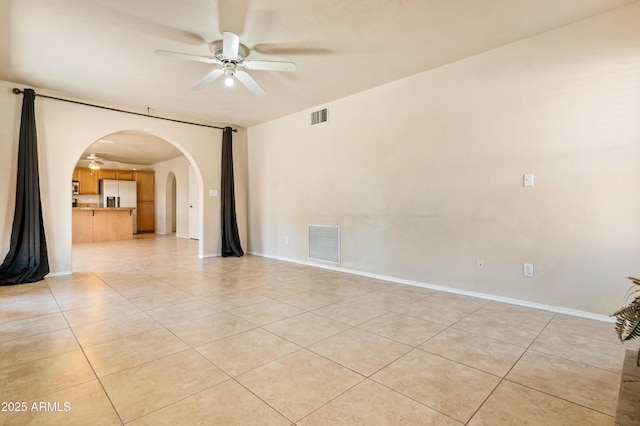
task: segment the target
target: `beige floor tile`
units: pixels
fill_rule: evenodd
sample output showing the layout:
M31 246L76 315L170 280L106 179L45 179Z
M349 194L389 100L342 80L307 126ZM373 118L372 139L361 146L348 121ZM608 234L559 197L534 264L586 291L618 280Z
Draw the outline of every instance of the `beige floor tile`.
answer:
M358 328L368 331L411 346L417 346L446 328L444 325L420 319L415 317L411 317L394 312L389 313L373 319L359 325Z
M304 349L291 354L237 377L239 382L290 420L295 422L328 402L359 382L363 380L363 377L343 367Z
M102 383L123 421L128 422L202 391L228 379L229 377L194 350L190 349L100 378Z
M170 324L185 320L196 320L222 311L221 309L203 300L194 300L186 302L158 308L147 311L148 314L162 324Z
M355 328L353 328L309 346L308 349L316 353L365 376L369 376L400 357L410 351L413 347Z
M11 321L4 322L0 323L0 342L17 338L30 336L68 328L68 325L62 313L58 312L56 313L42 315Z
M300 349L299 346L260 328L255 328L196 348L199 352L230 375L235 376L246 372Z
M352 299L348 299L313 311L315 313L351 326L355 326L385 314L389 312L389 309L378 305L367 305Z
M141 333L85 348L85 353L96 373L100 377L110 374L188 349L188 345L172 334L164 329L158 329Z
M106 304L66 311L63 313L68 322L72 327L93 322L108 320L114 318L126 319L131 320L135 320L149 317L145 312L130 302L126 301L120 303Z
M59 330L6 341L0 345L0 368L2 368L16 364L40 359L59 354L78 350L80 348L70 329L67 328Z
M257 325L263 325L271 323L303 313L304 311L291 305L274 300L268 300L266 301L235 309L230 312L247 320Z
M584 363L596 367L608 370L615 373L620 373L624 362L625 354L626 350L625 346L619 343L610 343L606 341L590 337L562 331L556 331L552 329L545 329L531 346L534 350L574 361Z
M509 380L567 400L612 416L615 412L621 375L584 364L529 350L522 357L506 377Z
M355 302L378 307L383 308L389 311L411 304L428 296L427 294L409 293L405 291L375 291L364 295L353 298Z
M154 278L150 277L143 280L133 280L125 282L118 282L114 283L107 281L110 287L111 287L127 299L132 299L144 297L153 294L169 293L176 290L176 288L166 283L161 282Z
M602 340L612 344L622 344L617 336L613 323L604 322L583 318L568 315L556 314L549 324L547 329L551 331L558 331L585 336L596 339ZM640 345L640 340L636 340L634 346L637 347Z
M225 290L225 292L208 297L206 301L224 310L230 310L270 301L267 297L248 291L231 291Z
M45 426L74 425L81 426L85 425L108 426L121 424L120 420L99 382L96 379L88 382L74 386L49 394L25 402L28 409L26 412L14 413L0 415L0 423L10 425L32 425Z
M0 323L24 319L36 316L50 314L60 312L60 309L50 291L44 282L13 286L0 286Z
M524 352L525 348L450 328L446 330L419 346L423 350L497 376L504 377Z
M196 300L195 296L177 289L171 291L148 295L131 299L134 304L140 308L146 311L165 306Z
M486 337L526 348L536 339L544 327L544 324L527 323L514 320L510 317L500 318L492 314L485 311L478 311L467 316L452 326L456 329L469 332Z
M448 326L457 322L478 309L488 302L486 301L453 294L437 293L421 299L415 302L396 309L396 313L419 318L423 320L434 322Z
M309 312L275 322L264 326L264 328L284 338L304 347L339 333L349 328L347 325L313 313Z
M338 397L297 423L300 426L351 425L362 425L393 426L400 425L407 426L412 425L454 426L463 424L387 388L369 380L366 380Z
M468 421L474 413L491 393L500 381L498 377L483 372L420 350L414 350L372 376L373 380L401 393L463 423Z
M30 399L93 380L97 378L81 350L77 350L33 361L15 364L0 369L0 401L26 401Z
M194 425L210 425L241 426L245 425L284 426L292 423L233 380L228 380L215 386L132 422L128 425L135 426L168 424L177 425L185 424Z
M102 305L112 303L123 303L126 299L116 291L104 284L96 285L69 293L64 293L60 295L55 295L55 298L62 311L77 309L93 306Z
M343 300L340 296L336 295L329 291L322 291L314 289L290 294L276 298L285 303L286 303L307 311L321 308Z
M147 316L139 319L134 319L114 317L109 319L76 326L72 327L73 331L81 345L85 348L125 337L161 328L162 326L152 318Z
M508 381L503 381L471 420L468 424L472 426L501 426L524 425L593 426L613 425L614 421L612 417L546 394Z
M505 319L533 324L542 327L546 326L552 319L555 315L554 313L538 309L506 303L492 301L487 304L476 311L476 314L481 314L490 317L494 317L500 319Z
M178 322L174 325L164 324L183 340L193 347L199 346L236 334L255 328L256 325L246 320L228 312L221 312L195 320L187 320Z

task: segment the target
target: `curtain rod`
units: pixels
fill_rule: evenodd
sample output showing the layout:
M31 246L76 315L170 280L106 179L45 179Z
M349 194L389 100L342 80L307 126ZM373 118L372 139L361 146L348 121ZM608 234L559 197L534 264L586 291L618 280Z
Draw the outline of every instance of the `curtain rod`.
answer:
M36 92L35 96L77 104L85 106L93 107L118 112L141 116L144 117L159 119L179 123L224 130L226 128L217 126L203 124L156 116L113 108L66 99L46 95L38 94ZM24 91L17 88L13 88L13 94L20 94ZM232 131L237 133L237 129L233 128Z

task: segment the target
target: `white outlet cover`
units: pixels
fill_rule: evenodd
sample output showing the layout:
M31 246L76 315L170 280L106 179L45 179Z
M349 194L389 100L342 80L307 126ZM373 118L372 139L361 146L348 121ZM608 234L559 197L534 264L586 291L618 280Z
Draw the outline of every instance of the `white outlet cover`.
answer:
M533 187L534 185L534 174L532 173L525 173L523 176L523 185L526 187Z
M534 265L532 264L523 264L523 275L526 277L533 277L534 275Z

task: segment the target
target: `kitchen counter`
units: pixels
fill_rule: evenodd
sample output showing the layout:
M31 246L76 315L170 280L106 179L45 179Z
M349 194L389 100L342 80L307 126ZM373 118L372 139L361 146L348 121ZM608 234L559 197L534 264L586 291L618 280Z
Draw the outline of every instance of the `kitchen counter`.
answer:
M132 211L135 209L131 207L92 207L83 206L72 208L72 243L98 242L122 240L128 240L133 239L133 221L134 217Z
M72 210L90 210L99 211L118 210L132 210L136 208L132 207L92 207L83 206L79 207L72 207Z

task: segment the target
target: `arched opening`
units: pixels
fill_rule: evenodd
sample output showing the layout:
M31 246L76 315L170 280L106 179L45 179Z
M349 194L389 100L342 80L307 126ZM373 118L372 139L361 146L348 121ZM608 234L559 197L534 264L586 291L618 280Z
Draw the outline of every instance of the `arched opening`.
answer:
M188 210L188 186L183 186L189 182L190 170L197 170L197 166L189 159L180 147L165 138L145 132L135 131L122 131L107 135L89 145L78 161L74 170L74 180L78 180L78 194L73 195L72 229L74 250L78 249L75 244L88 243L87 239L78 239L76 233L83 228L76 223L78 210L111 207L104 192L105 181L136 181L137 189L135 207L137 214L137 223L138 232L130 238L141 238L156 234L172 235L176 237L189 238L189 214L185 214ZM197 191L201 193L202 185L200 175L196 172ZM140 182L147 179L147 187ZM151 175L151 190L148 185ZM89 183L83 182L84 177ZM203 212L198 212L198 218Z

